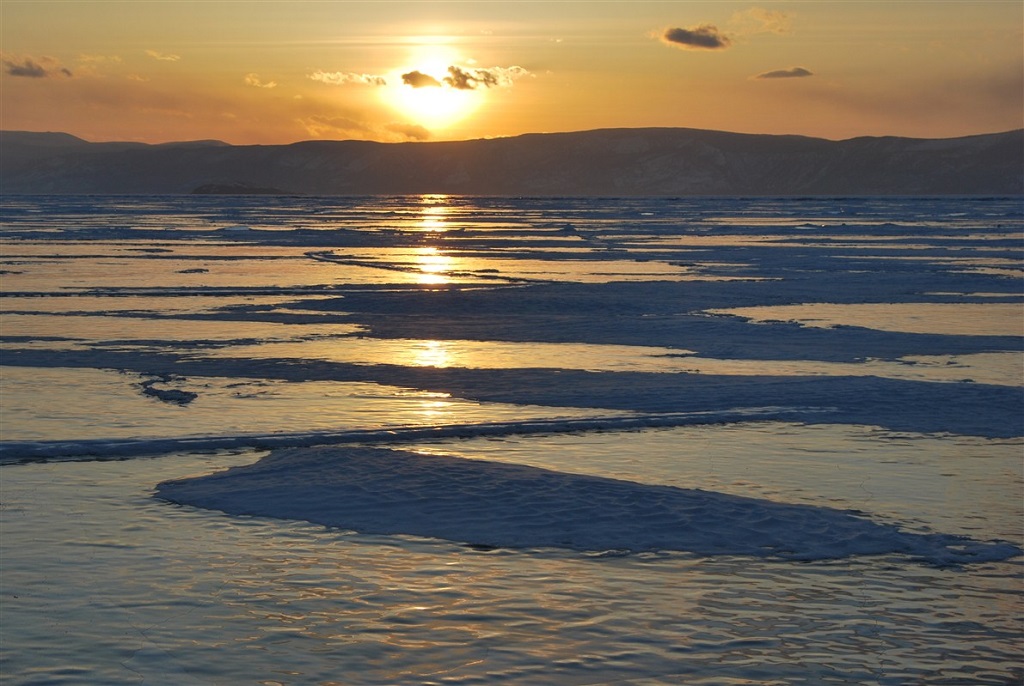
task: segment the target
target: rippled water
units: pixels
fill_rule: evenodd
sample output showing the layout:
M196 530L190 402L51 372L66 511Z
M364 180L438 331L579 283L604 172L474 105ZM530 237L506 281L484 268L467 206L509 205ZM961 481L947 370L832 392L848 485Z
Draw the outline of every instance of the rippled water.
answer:
M360 431L385 430L405 450L856 512L910 532L934 532L1020 544L1024 504L1021 207L1018 199L764 199L214 198L3 198L0 297L0 676L10 684L1009 684L1024 680L1022 558L939 567L897 553L797 563L765 557L472 546L463 541L368 535L296 521L225 514L153 498L157 483L255 462L265 454L256 437L302 435L304 441L359 441ZM219 437L233 450L184 452L174 440ZM621 419L636 416L653 426L661 414L691 418L667 428L626 428ZM409 428L445 427L444 439L426 440Z

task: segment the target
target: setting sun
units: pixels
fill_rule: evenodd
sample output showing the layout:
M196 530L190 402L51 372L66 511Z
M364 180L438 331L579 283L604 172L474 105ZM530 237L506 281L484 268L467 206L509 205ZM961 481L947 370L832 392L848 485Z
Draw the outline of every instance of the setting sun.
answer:
M412 121L428 127L442 129L467 117L480 105L481 95L471 91L461 91L444 87L428 87L414 88L404 85L396 85L388 88L384 95L389 105Z
M486 94L473 83L458 79L458 75L470 73L457 66L460 60L456 52L448 46L435 44L419 46L409 64L394 71L387 79L388 86L382 89L382 98L387 105L409 121L433 129L444 129L468 117L481 103Z

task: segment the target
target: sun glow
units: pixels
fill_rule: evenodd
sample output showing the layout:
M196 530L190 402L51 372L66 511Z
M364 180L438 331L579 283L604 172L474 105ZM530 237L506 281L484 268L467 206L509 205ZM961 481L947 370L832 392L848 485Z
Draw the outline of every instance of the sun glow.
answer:
M450 76L449 68L463 61L453 49L445 45L432 43L418 46L408 64L392 72L387 79L388 86L382 89L382 96L388 106L397 111L411 123L420 125L430 129L443 129L468 117L482 104L485 95L480 88L458 88L445 79Z

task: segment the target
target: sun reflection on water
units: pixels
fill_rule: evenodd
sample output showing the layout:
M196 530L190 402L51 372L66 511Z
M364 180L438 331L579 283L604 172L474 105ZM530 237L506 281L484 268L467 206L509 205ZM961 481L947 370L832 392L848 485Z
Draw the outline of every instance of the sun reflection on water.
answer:
M440 424L454 421L454 407L450 401L432 400L424 400L420 411L423 421L427 423L435 423Z
M417 283L425 285L438 285L450 283L449 273L454 267L455 261L452 256L444 253L434 247L423 247L417 249L414 255L415 265L421 272L417 276Z
M446 232L449 228L446 219L451 210L447 203L449 198L445 195L436 194L420 195L420 219L417 226L422 231L435 233Z
M445 368L453 365L454 360L452 354L445 341L431 340L424 340L422 341L417 341L412 349L412 364L419 366Z

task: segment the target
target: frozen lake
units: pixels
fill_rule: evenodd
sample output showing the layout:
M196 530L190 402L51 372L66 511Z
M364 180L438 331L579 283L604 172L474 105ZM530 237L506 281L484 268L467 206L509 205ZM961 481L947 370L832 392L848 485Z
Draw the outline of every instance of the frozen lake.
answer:
M619 684L1008 684L1024 679L1022 558L1024 505L1024 209L1019 198L516 199L425 196L365 198L20 196L3 198L0 264L0 560L0 675L10 684L464 684L487 683Z

